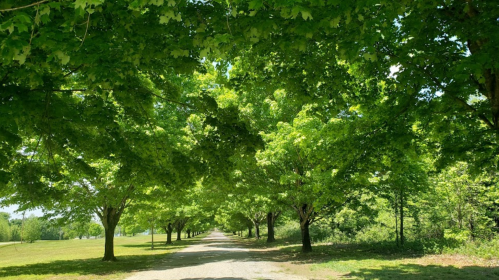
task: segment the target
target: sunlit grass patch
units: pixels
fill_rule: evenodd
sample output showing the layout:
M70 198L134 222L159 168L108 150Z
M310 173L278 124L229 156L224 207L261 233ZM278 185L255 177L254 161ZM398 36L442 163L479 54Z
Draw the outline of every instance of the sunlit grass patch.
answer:
M176 242L171 245L165 245L166 235L155 235L154 250L151 250L151 236L121 237L115 238L115 254L118 259L117 262L101 262L104 251L104 239L49 241L39 241L34 243L14 244L0 247L0 278L7 279L121 279L134 272L151 268L162 258L167 254L175 252L200 239L204 234L195 238Z

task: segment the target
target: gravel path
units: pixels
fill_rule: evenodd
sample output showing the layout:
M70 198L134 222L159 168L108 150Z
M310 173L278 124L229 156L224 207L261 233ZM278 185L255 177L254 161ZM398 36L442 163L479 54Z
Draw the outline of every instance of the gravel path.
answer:
M266 280L270 279L283 280L301 280L306 279L297 276L284 274L280 270L274 263L266 261L261 261L251 257L248 249L241 248L233 241L216 230L199 243L188 247L164 259L155 269L139 272L125 280L161 280L165 279L199 280L203 279L208 280L247 280L251 279Z
M13 244L16 242L0 242L0 246L11 245L9 244Z

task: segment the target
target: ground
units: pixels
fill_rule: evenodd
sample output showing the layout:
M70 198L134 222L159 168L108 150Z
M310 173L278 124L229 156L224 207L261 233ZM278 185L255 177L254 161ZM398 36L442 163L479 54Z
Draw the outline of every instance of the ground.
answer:
M196 279L204 279L208 280L215 279L239 280L252 279L301 280L307 278L290 274L283 273L277 263L259 258L255 258L255 253L235 242L218 231L214 231L199 243L192 245L187 248L164 259L152 270L140 272L125 280L160 279L176 280L185 279L193 280Z
M224 236L221 232L215 231L198 243L165 258L153 270L140 272L125 280L159 279L219 280L228 279L233 280L266 279L311 279L315 280L324 279L415 279L467 279L471 280L486 279L499 279L499 261L494 259L484 260L479 258L456 255L430 255L422 256L396 252L391 254L368 251L361 247L326 244L315 246L315 252L310 254L303 254L299 252L299 245L291 243L278 245L262 246L262 242L256 244L253 239L244 239Z
M151 279L217 280L284 279L289 280L310 279L378 279L382 280L393 279L415 280L426 279L455 279L472 280L499 279L499 259L492 257L486 260L481 258L454 254L424 255L417 251L392 247L381 248L378 244L314 244L312 253L302 254L297 240L279 238L277 242L268 244L263 240L234 236L215 231L165 245L166 235L154 235L154 250L151 249L151 236L120 237L115 239L115 252L119 262L101 262L104 239L48 241L38 241L34 243L0 245L0 280L8 279L58 279L100 280L105 279L128 280Z

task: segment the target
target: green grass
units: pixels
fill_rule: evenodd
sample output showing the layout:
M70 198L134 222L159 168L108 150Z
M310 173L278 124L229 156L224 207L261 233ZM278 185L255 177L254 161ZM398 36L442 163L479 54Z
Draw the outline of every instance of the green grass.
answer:
M402 279L406 280L427 279L453 279L474 280L499 279L499 258L483 258L482 254L447 254L425 255L424 250L415 244L409 244L404 248L397 247L393 244L384 243L374 244L313 244L313 253L300 254L301 246L300 241L295 238L287 237L283 238L278 236L275 243L267 244L264 237L259 240L252 238L244 238L233 236L239 242L251 248L266 249L271 249L264 258L278 262L287 262L302 266L301 270L307 269L312 271L309 278L316 278L335 279ZM474 251L481 250L493 251L490 245L474 247ZM300 268L294 271L301 273Z
M165 246L166 235L155 235L155 249L151 250L151 236L121 237L115 238L115 256L119 258L117 262L101 262L104 246L104 239L76 240L50 241L38 241L34 243L15 244L0 246L0 279L7 279L122 279L137 271L148 269L154 266L158 260L191 244L200 240L204 235L176 242L171 245Z

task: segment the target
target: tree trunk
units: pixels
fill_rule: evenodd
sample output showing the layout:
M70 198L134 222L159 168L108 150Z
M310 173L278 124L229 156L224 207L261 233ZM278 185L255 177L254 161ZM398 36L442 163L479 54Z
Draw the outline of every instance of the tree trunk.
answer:
M475 241L476 234L475 233L475 224L473 215L471 215L469 219L469 225L471 236L472 241Z
M191 229L187 229L187 238L191 238Z
M267 224L268 232L267 243L275 242L275 233L274 228L275 222L277 219L280 213L281 212L269 212L267 215Z
M259 226L260 224L258 221L254 223L255 227L255 237L256 239L260 239L260 230Z
M312 252L312 248L311 243L309 231L310 221L310 219L313 214L313 206L310 206L306 204L304 204L299 207L294 207L297 212L298 212L300 219L300 225L302 241L302 253L305 253Z
M181 231L177 230L177 237L176 241L181 241Z
M303 223L300 223L302 239L302 253L307 253L312 252L311 239L310 241L309 227L310 223L308 219Z
M396 241L396 245L399 246L399 239L398 222L398 206L396 194L395 195L395 199L394 197L395 204L394 208L395 212L395 225Z
M400 242L401 246L404 246L404 208L404 193L402 188L400 198Z
M169 245L167 244L172 244L172 236L173 228L172 223L168 223L164 228L167 234L167 239L166 244Z
M95 212L100 219L104 227L105 231L105 252L102 261L116 261L116 257L114 255L114 233L121 216L127 205L127 202L129 198L127 195L122 198L121 202L118 207L114 207L106 205L98 208L99 210ZM130 185L127 191L131 193L134 189L134 185Z
M116 224L112 225L108 224L108 225L105 229L105 253L103 258L102 261L115 261L117 260L115 256L114 255L114 229L115 231Z
M252 236L252 227L250 226L248 226L248 238L251 238Z
M114 254L114 235L115 229L119 221L122 212L125 208L119 209L111 207L104 207L102 213L98 213L99 216L104 227L105 233L105 252L102 261L116 261Z
M151 250L155 249L154 248L154 227L152 223L151 224Z

